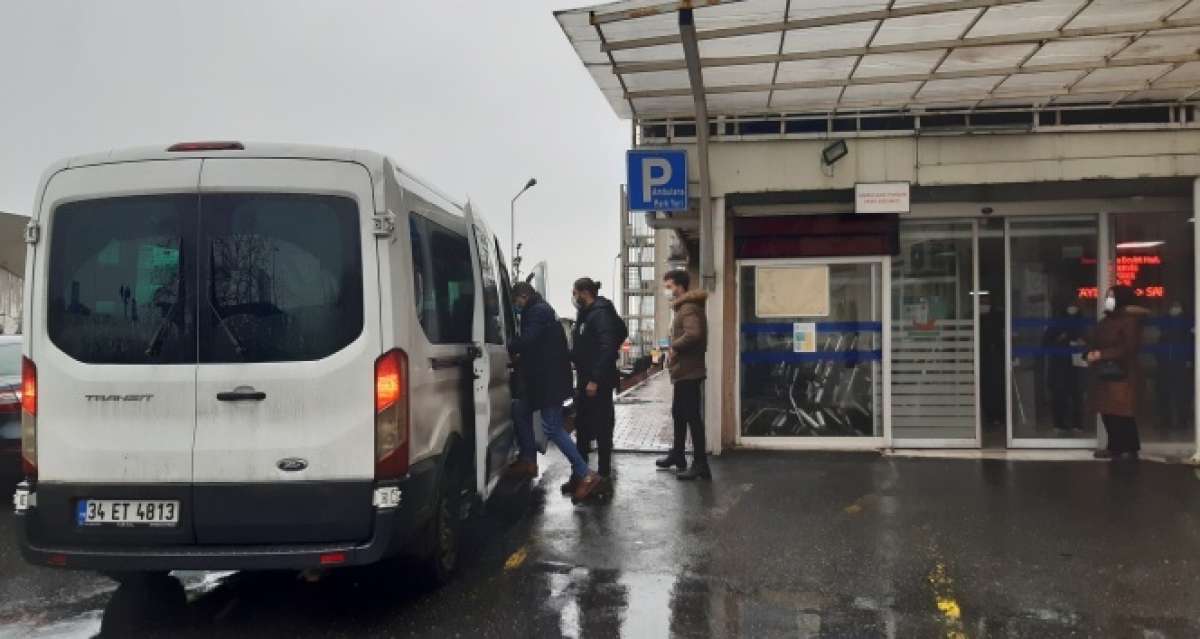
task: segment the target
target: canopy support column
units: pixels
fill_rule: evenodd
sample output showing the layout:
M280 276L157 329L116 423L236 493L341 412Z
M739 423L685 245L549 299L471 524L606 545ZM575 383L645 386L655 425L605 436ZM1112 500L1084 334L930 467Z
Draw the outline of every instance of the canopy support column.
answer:
M1193 205L1192 224L1194 248L1194 269L1193 282L1200 281L1200 176L1193 182ZM1194 350L1193 357L1193 382L1194 386L1193 397L1200 398L1200 339L1193 335ZM1193 427L1196 440L1196 449L1191 459L1192 464L1200 464L1200 401L1193 401ZM1194 307L1192 313L1194 323L1200 319L1200 290L1194 296Z
M699 268L703 288L708 291L715 290L714 247L709 161L709 124L704 83L693 13L692 9L682 9L678 15L681 42L687 67L694 104L696 125L697 155L699 186L700 247Z

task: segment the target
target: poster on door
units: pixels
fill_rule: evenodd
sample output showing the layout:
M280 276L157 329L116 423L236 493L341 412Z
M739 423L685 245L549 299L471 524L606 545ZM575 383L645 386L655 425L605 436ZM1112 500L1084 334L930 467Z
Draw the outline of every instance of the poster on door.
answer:
M816 324L812 322L797 322L793 324L793 352L798 353L812 353L816 352Z

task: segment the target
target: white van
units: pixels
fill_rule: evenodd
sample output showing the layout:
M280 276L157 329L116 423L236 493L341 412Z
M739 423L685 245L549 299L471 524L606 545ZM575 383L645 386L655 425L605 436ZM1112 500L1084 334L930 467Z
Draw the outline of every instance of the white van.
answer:
M439 582L455 569L460 523L491 493L514 450L506 344L514 332L507 268L497 240L479 217L375 153L335 148L208 142L107 153L59 162L42 179L28 239L21 451L26 478L15 497L24 556L34 564L111 572L187 569L284 569L360 565L399 555L419 555Z

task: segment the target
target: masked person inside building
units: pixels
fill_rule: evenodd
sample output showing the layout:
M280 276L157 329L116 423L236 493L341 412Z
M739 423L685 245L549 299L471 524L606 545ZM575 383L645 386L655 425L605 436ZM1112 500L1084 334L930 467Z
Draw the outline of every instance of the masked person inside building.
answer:
M517 366L522 379L523 395L515 406L514 421L520 453L518 460L508 469L508 476L516 478L533 478L538 474L535 443L532 430L533 412L540 411L542 427L547 437L570 462L575 486L572 498L576 504L595 496L602 483L598 474L591 470L565 429L563 403L571 393L571 374L565 333L553 309L529 283L520 282L513 286L512 295L513 304L520 312L520 332L510 344L509 350L517 360Z
M572 292L573 303L578 311L573 329L571 358L576 370L576 444L584 460L588 460L592 441L596 441L598 452L598 473L609 482L614 478L612 459L615 418L613 400L618 381L617 359L619 348L628 335L627 328L611 301L599 295L600 283L586 277L575 280ZM564 493L573 492L577 480L573 479L562 487Z
M1129 286L1114 286L1109 290L1104 303L1105 315L1088 341L1087 361L1092 374L1091 405L1101 415L1107 434L1107 449L1096 451L1095 457L1102 459L1137 459L1140 448L1140 440L1135 419L1141 378L1139 363L1142 330L1141 319L1146 311L1135 305L1136 296Z
M1192 321L1185 315L1183 304L1176 300L1170 305L1167 317L1160 319L1162 328L1157 351L1157 376L1155 387L1157 391L1158 425L1164 435L1182 434L1190 430L1192 407L1194 401L1192 364L1194 344L1194 335L1192 331Z
M1060 434L1071 432L1082 432L1082 405L1086 364L1083 353L1085 321L1080 314L1080 307L1074 302L1065 305L1063 313L1050 321L1043 338L1045 386L1049 389L1054 428Z

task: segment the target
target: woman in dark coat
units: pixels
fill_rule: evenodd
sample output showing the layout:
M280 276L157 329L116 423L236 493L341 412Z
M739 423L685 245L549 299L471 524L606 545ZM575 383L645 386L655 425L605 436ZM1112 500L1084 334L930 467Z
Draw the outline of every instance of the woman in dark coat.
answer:
M1133 303L1137 300L1131 288L1124 286L1114 286L1105 299L1105 316L1096 328L1089 342L1088 360L1092 373L1092 390L1090 396L1093 409L1101 415L1108 437L1108 448L1095 452L1095 457L1103 459L1137 458L1140 444L1135 418L1141 373L1138 360L1142 333L1140 311Z

